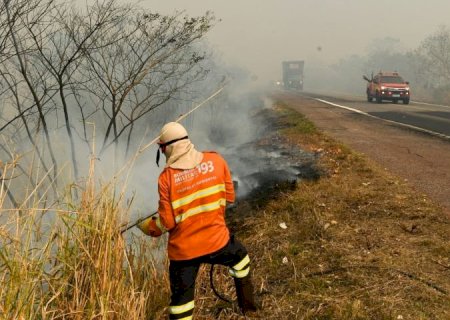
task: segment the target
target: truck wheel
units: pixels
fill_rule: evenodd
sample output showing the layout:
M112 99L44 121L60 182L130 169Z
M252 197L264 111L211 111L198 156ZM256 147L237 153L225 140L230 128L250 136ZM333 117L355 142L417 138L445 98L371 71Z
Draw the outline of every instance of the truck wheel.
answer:
M405 105L409 104L410 100L408 97L407 99L403 99L403 104L407 104Z
M382 99L378 92L376 94L376 102L378 103L382 103Z

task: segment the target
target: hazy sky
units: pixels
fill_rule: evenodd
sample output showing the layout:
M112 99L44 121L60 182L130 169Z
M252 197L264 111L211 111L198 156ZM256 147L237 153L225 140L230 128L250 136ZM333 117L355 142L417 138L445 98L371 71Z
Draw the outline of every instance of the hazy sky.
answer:
M237 64L250 70L261 78L270 78L275 79L280 77L281 61L300 59L307 61L316 61L331 62L353 53L364 54L374 38L389 37L400 39L405 48L415 48L427 36L436 31L439 25L450 25L450 0L377 0L373 1L357 0L248 0L241 1L196 0L143 0L140 5L157 12L170 14L177 10L184 10L191 15L199 15L210 9L221 21L210 32L207 37L209 41L223 58L228 62Z

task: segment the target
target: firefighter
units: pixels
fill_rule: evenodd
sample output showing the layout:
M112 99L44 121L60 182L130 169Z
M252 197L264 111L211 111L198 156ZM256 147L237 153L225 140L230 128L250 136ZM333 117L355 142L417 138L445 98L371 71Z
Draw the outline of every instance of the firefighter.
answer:
M159 207L157 216L142 222L137 226L146 234L156 238L168 231L168 254L170 262L169 270L171 293L171 300L169 310L170 319L192 319L194 308L194 294L196 277L201 263L227 265L235 284L239 307L244 314L256 310L250 273L250 259L246 249L228 230L225 220L225 212L226 204L235 202L235 194L231 175L225 160L216 152L199 152L194 147L185 128L175 121L162 126L156 162L159 166L160 151L165 155L166 164L158 179Z

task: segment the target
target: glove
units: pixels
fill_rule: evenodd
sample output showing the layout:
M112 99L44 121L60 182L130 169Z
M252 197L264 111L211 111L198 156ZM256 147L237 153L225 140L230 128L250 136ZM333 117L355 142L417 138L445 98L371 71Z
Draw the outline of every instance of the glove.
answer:
M140 222L137 226L143 233L150 236L150 224L152 220L156 220L156 217L149 217Z

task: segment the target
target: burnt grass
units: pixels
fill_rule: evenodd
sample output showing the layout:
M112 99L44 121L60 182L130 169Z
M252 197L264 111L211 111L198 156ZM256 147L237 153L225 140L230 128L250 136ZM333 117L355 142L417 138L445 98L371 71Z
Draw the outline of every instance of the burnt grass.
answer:
M278 114L272 110L264 109L254 115L253 120L259 122L260 133L257 140L251 141L233 148L231 155L225 155L234 171L233 176L237 198L237 202L244 202L253 204L257 208L263 206L270 201L277 199L283 193L295 189L299 182L319 179L325 172L318 165L319 153L311 152L290 144L288 140L281 134L281 130L294 127L295 125L281 121Z
M208 269L204 268L200 273L196 297L196 319L450 319L450 224L442 209L422 194L416 192L403 180L391 174L368 159L318 131L313 124L281 101L275 101L273 109L264 110L260 115L267 126L266 135L248 145L237 153L242 161L250 161L252 155L259 159L251 162L250 170L236 172L239 198L236 206L228 211L227 218L232 232L247 246L252 263L252 272L257 300L261 308L258 312L244 317L237 309L236 303L230 304L217 298L210 289ZM217 267L213 277L215 287L222 295L235 300L234 289L225 269Z

